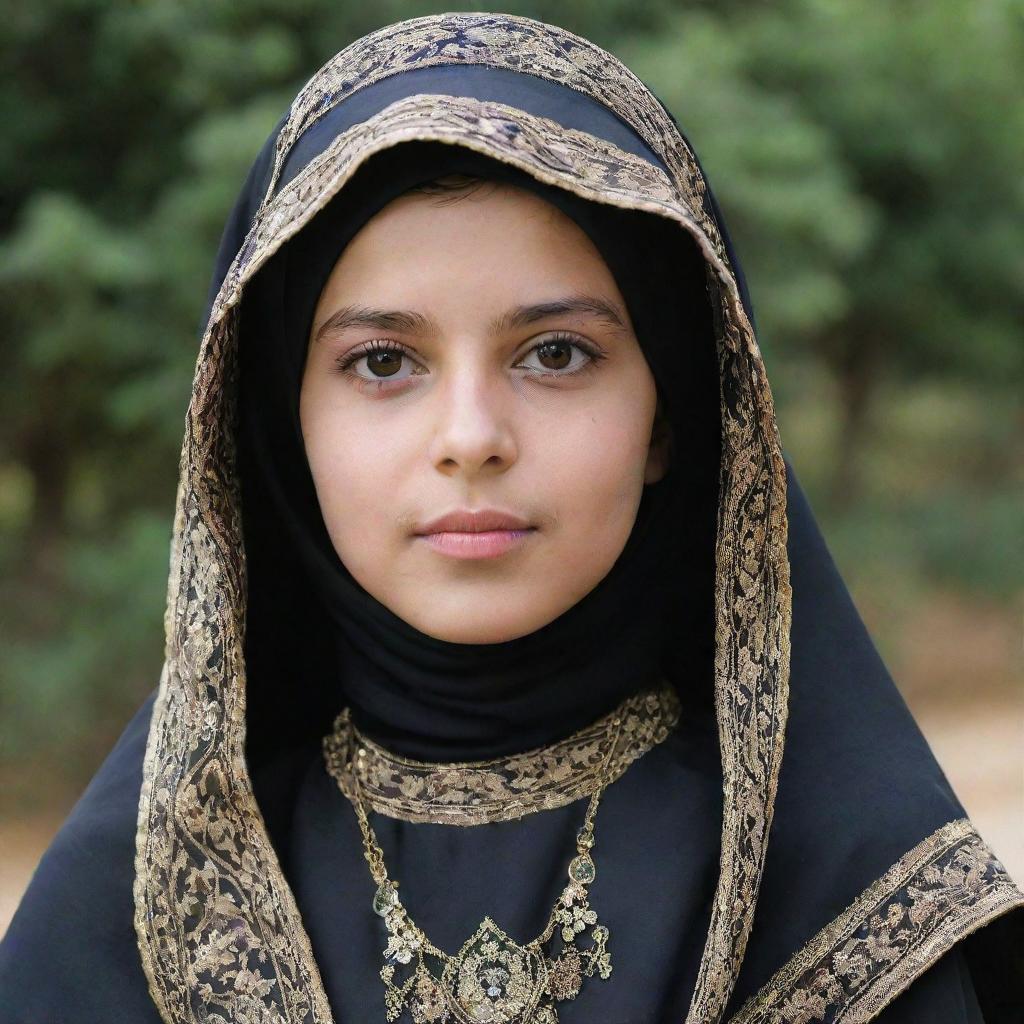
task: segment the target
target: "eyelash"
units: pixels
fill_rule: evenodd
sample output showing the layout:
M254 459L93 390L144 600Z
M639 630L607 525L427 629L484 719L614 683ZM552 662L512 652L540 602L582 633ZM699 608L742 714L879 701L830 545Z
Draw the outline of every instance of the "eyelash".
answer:
M337 358L335 371L354 380L358 387L379 391L390 390L400 387L408 382L408 377L392 383L386 378L372 380L358 375L350 369L359 359L382 352L400 353L411 358L411 354L403 345L390 339L377 339L363 344ZM532 352L544 345L554 343L567 344L584 352L589 358L583 366L567 372L538 372L533 375L542 379L572 377L595 369L598 362L606 358L605 354L595 347L582 341L578 336L564 332L553 332L528 351Z

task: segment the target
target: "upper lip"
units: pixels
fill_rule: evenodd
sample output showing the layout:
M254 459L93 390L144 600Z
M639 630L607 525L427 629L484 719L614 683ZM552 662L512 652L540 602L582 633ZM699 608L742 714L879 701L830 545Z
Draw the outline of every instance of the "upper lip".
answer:
M520 530L530 528L530 523L515 515L498 509L485 508L476 510L468 509L456 509L417 527L414 533L421 535L443 532L480 532L494 530Z

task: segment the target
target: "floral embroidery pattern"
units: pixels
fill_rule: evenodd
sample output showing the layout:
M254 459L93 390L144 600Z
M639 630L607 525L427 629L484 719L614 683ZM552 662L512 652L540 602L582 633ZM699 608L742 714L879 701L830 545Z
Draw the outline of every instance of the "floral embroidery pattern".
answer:
M267 197L271 196L285 157L301 134L331 109L353 93L387 77L407 70L450 64L481 64L538 76L586 94L609 108L636 132L669 168L683 203L698 213L703 232L717 241L719 258L725 260L725 251L714 227L714 218L705 205L706 187L693 153L658 100L631 70L598 45L565 29L522 16L479 13L450 13L409 19L382 28L363 37L330 59L310 80L296 98L278 138L274 173Z
M958 940L1014 906L1024 905L1024 896L966 818L947 823L907 853L851 905L804 946L782 969L731 1018L729 1024L812 1024L818 1022L854 1024L868 1021Z
M553 744L493 760L451 764L416 761L395 755L354 731L347 708L336 718L334 730L323 739L326 767L348 799L356 802L353 774L359 781L362 798L374 811L402 820L467 826L514 819L533 812L557 808L589 796L619 778L633 762L668 736L680 716L679 698L672 683L665 683L660 689L633 695L594 723Z

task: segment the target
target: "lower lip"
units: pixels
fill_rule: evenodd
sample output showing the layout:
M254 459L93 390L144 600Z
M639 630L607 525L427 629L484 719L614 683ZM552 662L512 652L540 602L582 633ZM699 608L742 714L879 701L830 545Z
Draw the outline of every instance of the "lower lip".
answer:
M535 529L531 528L523 530L502 530L475 532L443 532L421 535L423 539L436 551L452 557L467 559L475 559L497 557L522 544Z

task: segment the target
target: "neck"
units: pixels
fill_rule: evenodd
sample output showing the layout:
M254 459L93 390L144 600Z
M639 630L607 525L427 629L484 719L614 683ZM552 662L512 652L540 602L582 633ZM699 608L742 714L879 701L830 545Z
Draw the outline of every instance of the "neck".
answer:
M448 658L443 645L431 651L403 649L401 644L353 643L346 631L338 638L346 699L355 728L388 750L411 759L438 762L479 760L518 753L558 741L610 711L626 698L657 683L663 676L658 638L643 616L627 621L617 635L580 658L578 645L569 644L544 651L540 658L527 644L514 656L497 649L468 663L460 657Z

